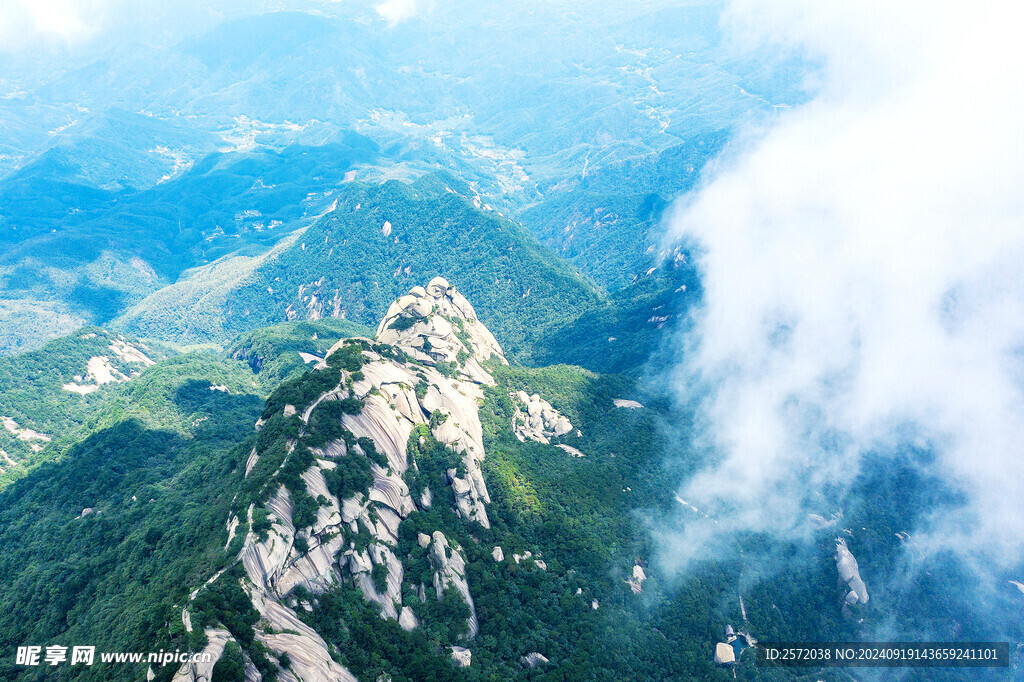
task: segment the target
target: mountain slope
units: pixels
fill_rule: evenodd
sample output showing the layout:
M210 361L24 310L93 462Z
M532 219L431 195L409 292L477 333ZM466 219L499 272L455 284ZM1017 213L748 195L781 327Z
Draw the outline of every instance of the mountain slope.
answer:
M349 183L339 190L334 210L273 254L255 265L217 297L216 305L179 309L183 296L159 293L134 306L117 324L141 336L179 340L223 342L237 333L285 320L341 317L365 324L375 324L392 300L418 281L438 275L463 282L466 293L476 301L482 318L511 354L527 353L528 339L547 327L568 320L599 299L596 289L516 224L475 203L468 187L443 174L433 174L408 184L394 180L379 184ZM193 321L217 317L224 321L200 330Z
M35 678L36 672L13 666L15 645L96 645L100 651L126 651L159 646L167 640L168 611L187 597L189 585L202 582L224 564L223 523L232 495L230 453L246 436L263 400L246 392L247 370L219 362L183 357L159 365L128 384L123 400L99 410L95 432L69 448L58 461L45 463L0 493L0 581L7 596L0 618L2 657L0 679ZM48 672L47 679L128 680L145 676L131 665L97 664L93 666L62 666ZM212 391L211 378L225 388Z
M836 519L809 524L810 543L788 543L757 534L722 539L721 556L673 577L656 562L662 529L717 512L690 507L670 485L700 462L686 449L665 467L662 419L686 429L687 415L672 412L623 376L600 376L575 367L521 368L504 364L502 350L461 293L438 278L393 302L371 338L324 339L336 321L297 322L251 333L232 347L237 360L195 352L161 360L115 390L89 414L88 428L55 457L0 492L0 677L21 680L38 679L39 670L14 665L14 646L95 643L101 651L207 651L211 662L152 666L155 679L299 680L552 679L606 680L730 679L732 672L713 665L714 645L729 622L765 640L855 639L864 633L862 622L842 616L848 586L836 584ZM901 603L900 633L982 637L990 615L1015 628L1013 604L997 609L965 601L978 575L948 555L919 558L928 580L906 592L897 580L906 568L900 531L956 496L928 479L927 461L911 454L904 461L875 463L849 487L856 506L843 512L844 533L873 599L857 612L867 623L887 621L893 603ZM147 676L147 664L102 664L54 669L53 679L134 680ZM759 675L749 654L740 658L735 673L750 678ZM749 572L775 556L787 557L773 572ZM287 376L264 403L258 385Z
M687 668L662 660L671 647L636 621L645 577L641 558L649 553L641 526L631 516L634 491L649 503L667 506L674 502L643 465L657 448L644 407L617 407L615 399L632 393L628 379L604 380L576 369L516 370L506 367L501 350L463 296L438 277L425 288L415 287L390 307L373 340L341 340L313 371L281 386L270 398L257 425L259 436L244 462L245 480L226 525L237 543L243 536L238 565L198 592L186 609L185 623L205 628L211 651L220 652L224 640L237 642L236 669L252 665L268 676L304 679L377 679L526 679L534 667L558 675L653 677ZM613 623L622 631L621 651L600 655L602 630ZM224 610L228 598L252 604ZM523 391L542 388L544 397ZM697 667L710 673L710 660ZM252 627L260 618L270 626Z
M85 327L71 335L50 342L40 349L12 357L0 357L0 486L23 475L27 467L53 458L60 450L89 432L94 415L113 398L124 383L136 379L147 367L169 355L167 349L140 343L135 339L94 327Z
M571 177L547 189L542 200L517 212L517 216L539 239L609 291L614 292L636 281L665 257L663 220L672 200L691 190L705 165L720 152L728 136L721 130L702 134L695 132L688 135L684 142L659 152L613 163L586 171L578 177Z
M229 256L245 259L259 258L293 231L305 225L331 205L333 193L355 164L375 158L376 150L367 139L348 134L340 142L314 147L293 146L281 151L211 154L175 177L145 190L106 191L74 183L74 167L64 171L47 167L47 158L0 182L0 333L0 351L25 350L41 345L48 339L42 331L48 327L64 332L87 323L104 324L147 295L177 281L183 271ZM190 283L207 296L218 282ZM238 267L215 271L217 281L231 277Z
M596 372L658 375L660 367L669 361L664 352L674 340L666 337L663 329L686 330L690 312L701 304L702 288L698 271L688 263L686 252L677 247L671 260L640 275L634 283L616 292L561 326L548 330L534 341L534 360L540 365L563 363L581 366Z
M4 599L26 604L0 616L3 643L95 641L101 650L155 648L217 651L219 675L259 669L263 679L348 678L345 669L362 679L517 679L534 676L524 660L556 673L594 678L658 676L653 670L684 670L664 662L671 646L638 620L642 602L627 582L646 551L643 528L630 513L636 494L672 504L648 460L659 450L647 410L616 407L612 399L638 399L628 379L601 378L573 368L515 369L503 365L500 348L463 297L439 279L396 302L378 327L376 340L340 341L316 368L286 381L263 406L257 435L250 430L259 410L250 373L210 356L186 355L159 363L122 387L123 398L99 408L95 432L0 494L3 542L13 548L0 558L0 583L6 586ZM291 354L314 323L295 323L270 335L261 329L234 351L262 372L274 370L276 348ZM60 679L139 679L146 665L59 669ZM595 655L610 626L623 633L619 655ZM62 550L72 533L86 538L74 555ZM158 679L169 680L178 672L178 664L153 669ZM88 604L60 597L71 592L94 595ZM30 674L9 666L3 673L21 679ZM110 621L122 611L137 617ZM3 666L14 654L4 649Z

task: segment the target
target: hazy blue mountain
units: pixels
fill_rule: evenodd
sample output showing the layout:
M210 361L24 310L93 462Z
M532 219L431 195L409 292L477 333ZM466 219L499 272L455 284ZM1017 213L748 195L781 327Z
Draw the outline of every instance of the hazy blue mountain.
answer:
M0 299L9 312L0 316L7 351L38 346L48 338L38 330L50 328L50 322L65 320L63 332L85 323L105 323L151 293L178 280L182 272L230 254L259 255L330 207L333 193L356 164L376 157L374 144L355 134L340 142L313 148L294 146L280 152L265 149L207 155L187 171L144 190L105 190L73 182L79 169L61 157L47 155L0 182L0 200L5 208L0 216Z
M473 4L432 4L408 22L388 23L367 3L298 6L301 11L273 12L226 7L216 16L183 7L181 16L153 9L137 18L161 30L126 29L131 17L112 18L121 33L68 54L45 51L0 56L6 74L0 88L0 241L0 323L8 338L0 351L29 348L84 323L103 323L194 269L228 255L256 258L320 206L296 200L300 193L321 197L341 187L345 172L358 166L360 180L413 179L440 169L471 185L471 193L529 230L605 290L616 290L649 269L662 206L692 186L703 166L737 127L802 98L792 59L736 57L724 48L717 3L661 3L643 6L603 5L581 14L568 3L534 3L496 8ZM282 223L257 235L234 215L259 210L254 224ZM286 149L305 149L303 160Z

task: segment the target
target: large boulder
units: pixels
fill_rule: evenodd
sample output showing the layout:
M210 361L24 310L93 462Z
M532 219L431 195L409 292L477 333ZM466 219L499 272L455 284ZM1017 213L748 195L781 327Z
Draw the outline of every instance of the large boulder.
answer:
M866 586L860 575L857 560L850 551L844 539L838 538L836 548L836 563L839 583L849 589L843 604L843 614L849 617L853 615L849 607L856 604L866 604L869 598Z
M457 666L465 668L471 666L472 654L470 650L459 646L450 646L451 657Z
M538 652L531 652L521 658L520 662L525 668L533 669L541 665L547 664L550 660Z

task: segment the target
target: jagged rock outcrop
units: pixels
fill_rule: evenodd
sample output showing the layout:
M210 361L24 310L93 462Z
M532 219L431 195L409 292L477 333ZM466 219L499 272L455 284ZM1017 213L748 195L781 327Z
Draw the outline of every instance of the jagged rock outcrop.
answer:
M288 423L288 437L272 436L275 446L255 446L244 463L247 482L256 474L266 484L258 500L237 511L226 521L229 535L245 521L249 526L239 556L247 576L241 583L269 629L256 629L256 637L274 657L289 656L291 668L279 670L279 679L349 680L352 676L332 659L323 639L299 619L293 608L313 609L312 600L296 600L292 592L299 587L316 596L342 580L352 584L387 617L409 631L421 625L417 609L429 596L422 583L411 587L418 598L403 604L404 556L399 556L399 525L415 511L438 503L437 490L451 489L456 514L489 529L486 506L491 500L479 465L485 456L479 411L485 385L495 384L484 363L507 363L496 340L478 319L470 303L441 277L424 287L415 287L391 306L373 339L342 339L316 362L307 378L319 395L277 402L276 412L266 412L255 425L262 437L269 424ZM440 529L419 534L416 544L426 552L432 574L433 598L441 599L453 589L470 609L463 638L474 638L479 628L462 550ZM425 481L409 450L418 438L421 445L445 451L444 471ZM540 433L565 434L573 427L546 403L537 403ZM470 650L458 648L457 664L469 665ZM264 456L282 464L268 478ZM353 483L334 488L351 474ZM496 561L504 558L500 547L494 548ZM325 428L320 410L333 421ZM320 439L318 428L332 435ZM291 462L302 461L300 472Z
M468 649L458 646L452 646L450 649L450 654L453 661L458 667L468 667L471 665L472 657L472 652Z
M513 418L513 430L520 441L531 440L544 443L549 443L551 438L566 435L572 431L573 427L568 418L562 415L537 394L529 395L524 391L518 391L514 396L521 405L516 407L516 412Z
M638 564L633 566L632 573L630 577L625 582L630 585L631 590L635 594L639 594L643 589L642 585L647 578L643 567Z
M548 658L538 652L531 652L521 658L520 663L527 668L532 669L549 662Z
M479 364L494 356L507 365L503 352L491 333L478 319L469 301L443 278L435 276L426 287L414 287L390 306L375 335L378 341L407 349L415 359L432 364L446 362L462 364L461 372L479 383L493 384L493 379Z
M844 539L840 538L836 540L836 562L839 584L850 588L844 600L843 605L843 612L846 617L853 617L849 606L857 604L866 604L869 599L866 586L860 576L858 564L854 555L850 552Z
M446 590L453 588L457 590L470 609L470 617L467 624L467 640L475 637L479 630L479 626L474 604L468 586L465 569L465 561L461 553L449 545L446 536L440 531L434 531L432 538L432 543L429 549L430 560L434 569L433 584L437 599L441 599Z

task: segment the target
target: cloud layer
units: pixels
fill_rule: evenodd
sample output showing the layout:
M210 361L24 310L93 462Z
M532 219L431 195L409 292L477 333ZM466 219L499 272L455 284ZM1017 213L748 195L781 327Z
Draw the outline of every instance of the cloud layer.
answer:
M75 2L69 0L9 0L0 4L0 51L14 51L43 44L73 44L89 38L96 30L96 16L107 4L87 1Z
M698 409L705 439L717 462L691 479L680 492L690 503L723 511L718 523L738 528L794 533L809 510L807 497L827 484L852 480L866 451L895 451L910 444L933 449L941 475L971 500L962 513L936 521L931 542L987 553L994 561L1017 556L1024 545L1024 365L1024 141L1019 120L1024 107L1024 45L1015 34L1011 10L957 3L857 3L743 0L733 3L723 19L742 48L766 42L801 54L817 67L807 82L815 94L806 104L783 112L765 130L751 131L720 162L703 187L676 210L670 236L699 242L706 300L680 362L676 382L683 400L708 389ZM700 554L710 529L689 523L671 560L678 565Z

